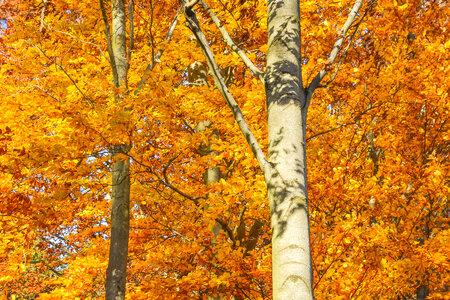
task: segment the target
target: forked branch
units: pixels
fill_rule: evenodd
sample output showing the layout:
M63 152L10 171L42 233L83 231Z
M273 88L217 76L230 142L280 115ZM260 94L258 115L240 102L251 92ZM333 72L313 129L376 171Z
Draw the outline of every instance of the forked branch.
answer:
M215 60L214 55L209 46L209 44L205 36L201 30L195 13L192 7L186 6L188 4L186 0L183 0L183 8L187 27L192 31L198 42L201 48L214 79L215 84L231 109L235 119L240 129L247 141L258 162L263 174L267 175L270 166L262 150L247 123L236 101L230 93L220 72L220 69Z
M137 95L141 89L148 79L149 78L149 74L153 69L155 65L159 62L161 57L164 52L164 47L161 47L154 56L152 60L146 68L144 72L144 76L141 79L137 86L137 88L134 93ZM178 10L167 32L165 39L167 45L171 40L172 36L178 22L178 17L180 13L180 10Z
M335 63L337 57L342 47L344 41L348 31L355 21L359 11L363 4L363 0L356 0L351 11L350 12L345 23L339 32L338 37L339 37L333 46L326 64L323 69L319 71L306 90L307 94L307 98L305 106L306 110L309 105L314 90L320 87L320 83L328 72L331 65ZM343 58L348 50L350 46L352 40L356 32L357 27L351 38L347 47L344 52L341 56L338 67L333 78L336 76ZM372 6L375 1L372 0L365 14L361 18L358 24L358 27Z
M221 33L226 43L232 50L236 52L245 64L255 76L257 76L264 85L264 79L263 72L257 68L244 52L236 45L229 34L225 28L221 23L219 19L212 10L204 1L200 0L199 2L202 6L208 13L210 17Z
M68 78L79 92L80 92L83 97L89 104L92 109L94 108L94 105L91 99L88 97L86 95L79 87L75 81L65 69L65 68L54 59L47 55L42 49L35 45L30 43L30 45L36 49L50 61L60 68L63 72Z

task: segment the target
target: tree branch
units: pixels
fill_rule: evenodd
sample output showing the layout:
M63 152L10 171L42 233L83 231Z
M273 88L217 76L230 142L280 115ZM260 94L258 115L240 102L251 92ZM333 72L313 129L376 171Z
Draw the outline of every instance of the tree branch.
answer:
M308 107L314 91L318 88L320 83L327 73L330 67L335 61L338 54L341 49L346 35L349 29L353 24L360 9L363 3L363 0L356 0L353 7L348 16L347 20L338 34L339 38L334 44L326 64L323 69L319 71L306 90L306 100L305 105L306 111ZM373 0L366 12L367 13L372 6L374 2ZM341 61L345 54L345 53L341 57ZM362 17L360 22L361 22L364 17ZM353 35L357 32L355 31Z
M192 201L197 205L198 205L198 199L206 199L206 197L194 197L187 194L177 188L171 184L168 178L167 174L167 170L170 165L177 159L179 155L176 155L174 158L170 159L166 165L163 170L163 177L164 179L163 184L171 189L180 195Z
M186 9L191 9L200 1L198 0L193 0L189 2L186 2L184 6Z
M234 236L233 231L231 230L226 222L219 218L216 218L215 220L227 233L227 234L231 240L233 244L233 249L236 245L236 240Z
M82 95L84 98L90 105L93 110L94 107L93 102L88 98L78 86L71 76L68 74L62 65L58 63L53 59L45 54L42 49L35 45L30 43L32 47L34 47L35 48L49 60L53 63L60 68L73 84L76 88Z
M306 139L306 141L307 141L321 135L331 132L343 127L356 124L356 122L352 122L350 123L342 124L332 128L316 134L314 134Z
M52 31L66 35L74 39L83 43L95 46L99 50L102 55L108 62L109 63L111 63L109 59L107 58L105 54L102 50L100 46L94 43L85 41L78 38L69 33L68 33L51 28L46 22L43 22L43 23L47 28L48 29Z
M334 80L338 72L343 59L346 55L358 30L360 25L369 11L374 2L372 2L369 7L365 12L363 16L362 16L357 24L355 29L352 35L351 36L346 48L345 49L340 58L337 66L335 72L332 77L328 82L323 85L319 85L318 87L325 87Z
M239 220L238 218L239 222L238 225L236 225L233 231L233 232L235 236L238 231L238 229L241 225L243 221L243 217L246 209L246 205L245 207L244 205L239 215Z
M226 43L232 50L236 52L245 64L255 76L257 76L264 85L264 81L263 72L258 69L253 63L246 55L234 42L230 36L227 31L218 18L207 4L202 0L200 0L200 3L204 9L208 12L212 20L221 33Z
M45 16L45 12L48 4L47 1L48 0L43 0L43 3L44 5L41 12L41 22L39 30L42 32L45 22L44 20Z
M160 48L153 58L151 63L147 66L141 79L137 86L137 88L134 93L136 95L139 93L143 86L149 78L149 74L153 69L156 64L156 63L160 62L160 58L164 52L164 47ZM181 11L179 8L170 26L166 35L166 45L170 42L173 35L173 33L178 22L178 17Z
M226 101L233 113L235 119L241 131L244 135L250 147L258 162L263 174L267 175L270 166L263 152L248 125L236 101L231 94L226 86L224 79L220 73L220 69L217 64L208 42L200 27L194 11L186 5L186 1L183 0L183 8L187 26L194 34L201 48L211 72L216 86Z

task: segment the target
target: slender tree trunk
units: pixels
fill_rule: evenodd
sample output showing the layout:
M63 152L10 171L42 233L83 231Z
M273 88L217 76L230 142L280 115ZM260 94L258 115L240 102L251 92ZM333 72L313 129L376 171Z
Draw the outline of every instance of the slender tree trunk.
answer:
M417 300L425 300L429 294L429 291L426 285L421 285L417 290Z
M312 282L312 269L309 234L309 228L305 142L306 114L306 94L302 85L301 68L300 12L298 0L269 0L267 4L268 8L268 43L267 68L265 74L265 85L268 111L269 147L268 160L272 167L271 171L266 177L271 214L272 237L273 299L313 299Z
M111 237L108 268L107 270L106 291L106 299L113 299L115 300L124 299L125 295L127 260L129 232L129 210L130 188L129 168L130 164L128 158L127 160L118 160L113 164L112 171L112 199L111 222ZM113 160L116 155L126 151L125 146L117 145L113 151Z
M120 300L125 298L126 284L126 276L129 234L129 213L130 191L130 160L117 155L125 153L129 150L129 145L114 145L111 152L113 161L112 172L112 199L111 222L111 237L108 268L107 267L106 290L106 299ZM126 49L126 13L124 0L112 0L112 31L109 45L113 44L110 53L113 67L114 83L115 87L127 89L127 79L128 63ZM116 103L120 100L121 95L116 95Z

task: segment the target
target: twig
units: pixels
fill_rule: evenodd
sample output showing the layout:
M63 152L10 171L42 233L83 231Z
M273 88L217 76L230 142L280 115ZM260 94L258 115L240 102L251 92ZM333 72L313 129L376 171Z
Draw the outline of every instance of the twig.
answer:
M159 49L152 59L152 62L147 66L141 79L137 86L137 88L134 93L136 95L139 93L143 86L149 78L148 74L152 71L157 62L159 62L161 57L165 50L163 46L161 49ZM170 26L166 35L166 45L170 42L173 35L173 33L178 22L178 17L181 11L179 8Z
M30 87L36 87L49 96L55 100L60 103L62 103L62 101L54 96L52 94L45 90L41 87L38 85L34 85Z
M49 60L59 67L69 79L80 93L81 93L84 98L90 105L93 110L94 107L93 102L88 98L78 86L71 76L68 74L62 65L58 63L50 57L45 54L42 49L41 49L37 46L33 44L31 44L33 48L34 47L35 48Z
M307 141L321 135L331 132L343 127L356 124L356 122L350 122L352 123L342 124L335 127L324 131L316 134L314 134L306 139L306 141Z
M46 94L55 100L60 103L62 103L62 101L38 85L33 85L24 90L19 87L18 89L20 90L20 91L13 94L10 94L10 96L15 96L21 93L25 93L34 88L35 87L39 89Z
M106 60L110 63L110 61L102 50L100 46L94 43L85 41L78 38L69 33L57 30L52 28L45 22L42 23L48 28L46 29L48 29L52 31L66 35L74 39L83 43L95 46L100 52Z

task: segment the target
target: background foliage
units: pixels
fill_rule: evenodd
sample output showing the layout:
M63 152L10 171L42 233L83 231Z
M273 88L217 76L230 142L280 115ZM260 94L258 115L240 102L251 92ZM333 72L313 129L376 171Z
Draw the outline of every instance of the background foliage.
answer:
M55 1L13 0L0 2L1 27L0 60L1 65L0 172L0 290L4 299L103 298L109 239L110 145L121 143L131 144L132 213L127 290L129 299L182 299L221 295L263 300L271 298L271 260L269 212L264 181L255 159L211 79L199 84L189 66L204 61L200 49L183 22L177 1L136 1L134 17L135 46L130 61L128 96L115 104L103 24L97 1ZM315 294L318 299L412 299L421 288L430 292L429 299L449 299L448 163L449 149L448 110L449 44L448 23L449 8L444 1L378 1L369 10L363 22L349 31L355 37L333 82L316 93L310 105L307 152ZM207 14L202 13L199 20L222 69L231 67L230 88L263 148L267 143L264 88L229 48ZM323 65L353 2L346 1L301 1L302 23L303 77L310 80ZM264 68L267 45L265 0L207 1L235 41L259 67ZM203 175L207 167L219 167L224 178L213 185L204 185ZM252 229L259 232L256 248L246 251ZM151 72L144 71L159 50L165 51ZM179 22L169 43L165 36L175 17ZM213 124L204 131L195 130L196 124L209 120ZM213 234L218 218L223 224L219 235ZM144 77L147 81L137 93L139 83ZM215 151L202 153L204 146L209 146Z

